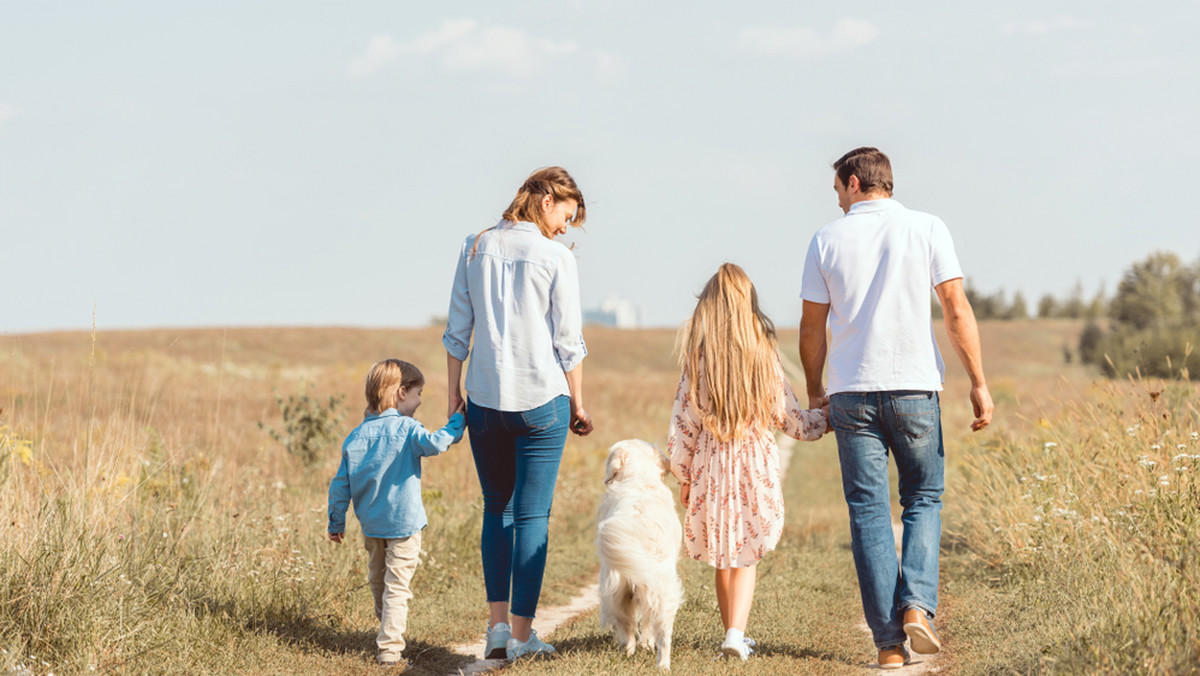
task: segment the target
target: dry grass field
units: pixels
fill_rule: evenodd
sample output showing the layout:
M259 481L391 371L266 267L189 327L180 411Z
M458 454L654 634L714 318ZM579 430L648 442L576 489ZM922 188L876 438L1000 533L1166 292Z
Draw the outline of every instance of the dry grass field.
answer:
M342 396L340 435L361 419L363 374L383 357L400 357L420 365L428 379L418 419L433 428L444 423L445 371L439 329L377 330L298 328L71 333L0 336L0 670L33 673L377 673L371 661L375 626L363 566L366 558L354 536L340 547L325 541L325 490L338 462L336 441L310 470L270 437L283 424L275 395ZM949 460L942 613L949 669L956 673L1033 672L1194 672L1200 662L1200 495L1192 477L1200 465L1196 387L1183 382L1107 382L1065 358L1081 327L1072 321L993 322L984 326L985 365L999 409L994 427L971 436L962 372L950 353L944 405ZM832 438L800 447L788 478L789 521L782 548L765 560L751 628L764 648L746 667L756 673L855 673L873 657L859 614ZM543 604L560 603L593 579L597 568L592 542L605 450L616 440L635 436L662 444L677 376L671 330L620 331L589 328L584 391L597 433L568 441L556 496ZM478 548L480 493L466 442L425 463L424 485L430 518L410 616L410 673L447 673L468 660L447 647L480 636L485 620ZM652 660L620 656L590 614L559 631L560 659L511 666L511 673L650 673ZM725 673L730 665L711 661L717 618L708 569L683 561L688 596L677 627L677 673ZM781 353L795 359L795 330L781 334Z

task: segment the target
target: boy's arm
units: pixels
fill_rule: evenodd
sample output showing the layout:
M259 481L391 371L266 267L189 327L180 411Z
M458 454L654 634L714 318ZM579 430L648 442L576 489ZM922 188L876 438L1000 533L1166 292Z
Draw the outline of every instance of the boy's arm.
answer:
M438 455L448 450L451 445L461 440L466 426L465 415L460 411L451 416L446 425L436 432L430 432L418 423L414 427L411 437L417 450L417 456L433 456Z
M329 516L328 531L330 539L336 542L341 542L342 535L345 531L345 516L350 500L350 488L348 476L348 465L345 453L343 452L341 462L337 473L331 482L329 490L329 507L328 512Z

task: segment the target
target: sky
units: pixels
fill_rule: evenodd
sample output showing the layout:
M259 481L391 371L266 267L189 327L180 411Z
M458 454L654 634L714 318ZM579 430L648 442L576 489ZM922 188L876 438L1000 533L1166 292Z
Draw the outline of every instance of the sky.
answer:
M839 215L830 163L857 145L877 146L892 157L897 201L939 215L950 228L969 285L982 292L1022 292L1032 308L1042 294L1113 292L1125 268L1156 250L1174 251L1186 262L1200 261L1200 228L1186 201L1200 181L1200 40L1200 1L1154 2L859 3L558 1L554 2L23 2L0 0L0 335L63 329L289 325L423 327L446 312L458 249L466 236L494 225L527 175L539 166L562 165L575 176L589 207L584 232L572 231L585 309L615 297L635 304L649 326L675 326L688 316L705 281L724 260L743 265L758 288L764 308L782 326L798 322L803 258L812 233Z

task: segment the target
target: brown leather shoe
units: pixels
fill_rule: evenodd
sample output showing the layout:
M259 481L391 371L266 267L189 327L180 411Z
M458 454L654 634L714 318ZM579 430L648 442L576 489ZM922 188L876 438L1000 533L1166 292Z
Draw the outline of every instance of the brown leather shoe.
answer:
M903 618L903 630L909 638L913 651L919 654L926 655L936 654L940 651L941 643L925 611L919 607L911 606L904 611Z
M898 669L908 664L910 660L910 656L906 648L902 645L898 645L887 648L880 649L878 653L878 661L881 669Z

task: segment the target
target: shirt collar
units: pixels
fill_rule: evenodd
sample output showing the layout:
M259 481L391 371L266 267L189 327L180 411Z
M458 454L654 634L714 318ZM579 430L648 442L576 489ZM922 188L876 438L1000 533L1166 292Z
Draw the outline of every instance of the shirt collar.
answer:
M852 205L850 211L845 215L850 215L856 213L868 213L881 211L889 209L901 208L900 203L894 199L890 198L884 198L882 199L866 200L858 202Z
M525 221L510 223L509 228L514 231L531 232L535 232L539 234L541 232L537 225L531 222Z
M365 417L363 421L386 417L402 417L400 413L394 408L390 408L378 414Z

